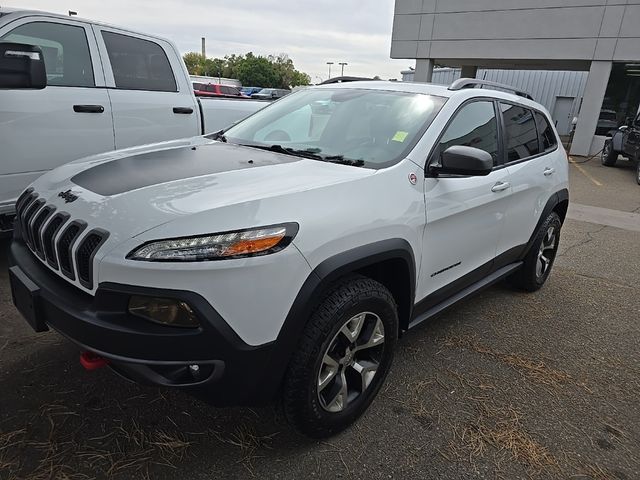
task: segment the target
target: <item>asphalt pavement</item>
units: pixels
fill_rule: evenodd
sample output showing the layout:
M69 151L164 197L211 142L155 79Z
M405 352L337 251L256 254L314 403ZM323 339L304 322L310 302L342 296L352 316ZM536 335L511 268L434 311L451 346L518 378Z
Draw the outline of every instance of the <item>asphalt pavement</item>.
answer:
M312 441L296 435L288 427L276 407L215 409L180 392L132 385L106 369L86 373L79 364L77 349L55 333L34 334L11 304L5 261L6 241L0 243L0 479L251 479L349 478L384 479L554 478L631 480L640 478L640 232L640 191L631 166L621 160L619 168L605 168L596 160L571 165L571 211L563 229L560 251L548 283L536 294L524 294L500 284L462 303L401 339L395 362L383 391L364 417L353 428L327 441Z

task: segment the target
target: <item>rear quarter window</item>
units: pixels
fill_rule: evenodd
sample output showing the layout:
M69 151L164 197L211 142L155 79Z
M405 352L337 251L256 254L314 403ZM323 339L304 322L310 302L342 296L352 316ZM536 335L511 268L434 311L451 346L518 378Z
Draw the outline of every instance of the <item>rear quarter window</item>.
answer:
M557 141L556 136L547 117L539 112L534 112L535 119L537 128L544 151L549 151L555 149L557 146Z

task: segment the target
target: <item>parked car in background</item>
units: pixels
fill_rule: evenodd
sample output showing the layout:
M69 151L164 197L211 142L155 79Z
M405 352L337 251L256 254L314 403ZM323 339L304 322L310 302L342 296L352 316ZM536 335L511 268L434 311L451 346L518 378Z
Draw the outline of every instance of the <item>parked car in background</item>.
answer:
M619 156L622 156L635 164L636 170L636 181L640 186L640 110L635 118L631 117L626 120L626 124L615 130L609 132L609 137L605 142L601 157L601 161L603 165L612 167L615 166Z
M284 89L265 88L256 93L252 94L250 98L269 100L277 99L287 95L292 92L290 90Z
M0 232L11 229L15 202L21 190L44 172L75 159L102 152L155 142L187 137L219 130L263 107L267 102L220 99L198 100L194 94L189 76L179 51L171 41L138 32L77 18L41 12L23 11L0 7L0 226Z
M553 266L569 201L567 156L547 110L528 96L471 86L497 86L481 80L461 79L449 87L405 82L353 82L308 88L278 101L221 133L102 155L70 163L39 178L19 196L16 234L8 255L14 303L35 331L55 330L78 345L86 368L107 364L122 376L138 382L183 389L218 405L257 405L280 399L287 420L310 437L328 437L350 426L370 405L388 377L399 337L457 302L506 277L517 289L532 292L544 286ZM508 302L526 301L520 295Z
M197 82L193 82L193 86L194 92L197 97L221 97L244 98L249 98L249 96L243 94L239 88L232 86L217 84L206 84Z
M249 97L256 93L260 92L263 88L261 87L241 87L241 92Z

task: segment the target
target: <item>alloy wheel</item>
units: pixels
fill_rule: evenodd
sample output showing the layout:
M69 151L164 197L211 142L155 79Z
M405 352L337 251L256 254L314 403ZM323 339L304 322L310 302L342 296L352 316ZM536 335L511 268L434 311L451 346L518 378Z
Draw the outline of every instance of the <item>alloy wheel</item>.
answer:
M317 390L320 404L324 410L333 413L341 412L364 393L371 384L381 363L384 346L385 333L383 323L379 316L371 312L362 312L348 319L333 338L324 354L317 378Z
M548 229L541 243L538 254L536 266L536 275L538 279L543 278L545 274L549 271L555 252L557 240L557 236L555 231L555 227L551 226Z

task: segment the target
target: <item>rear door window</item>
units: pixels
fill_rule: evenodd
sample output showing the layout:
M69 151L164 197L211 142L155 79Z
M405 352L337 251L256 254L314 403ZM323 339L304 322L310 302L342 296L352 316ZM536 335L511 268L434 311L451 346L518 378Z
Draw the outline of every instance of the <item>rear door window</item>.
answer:
M84 27L50 22L32 22L17 27L1 38L8 42L23 43L40 47L43 53L47 78L47 85L56 86L79 87L91 87L95 86L94 76L86 33Z
M534 112L535 119L539 135L544 151L549 151L555 149L557 146L557 140L555 134L551 125L546 116L538 112Z
M102 36L104 40L112 69L116 86L121 89L136 90L164 91L173 92L177 91L176 81L167 57L162 47L154 42L125 35L102 31Z
M538 135L532 111L526 108L512 104L500 103L500 107L503 119L506 151L506 161L507 163L524 159L531 156L537 155L540 151L540 147L538 141Z

